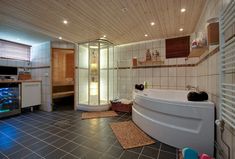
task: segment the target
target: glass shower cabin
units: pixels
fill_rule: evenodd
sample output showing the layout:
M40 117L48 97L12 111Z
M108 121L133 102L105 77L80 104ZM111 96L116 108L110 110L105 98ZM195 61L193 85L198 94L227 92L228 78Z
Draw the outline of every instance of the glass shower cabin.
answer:
M78 76L79 83L78 88L79 99L78 100L78 109L88 111L99 111L108 110L110 106L109 101L113 99L115 94L115 86L114 75L116 72L114 66L114 49L113 44L105 40L98 40L82 44L79 44L79 55L78 60L79 58L78 69L79 69Z

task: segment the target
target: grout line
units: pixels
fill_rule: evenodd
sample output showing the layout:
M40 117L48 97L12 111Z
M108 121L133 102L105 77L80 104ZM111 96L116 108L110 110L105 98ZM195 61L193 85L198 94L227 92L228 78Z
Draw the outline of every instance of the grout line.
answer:
M139 159L142 154L143 150L144 150L144 146L143 146L140 153L139 154L138 159Z
M159 151L157 159L159 159L161 150L162 144L161 142L159 149Z
M6 154L5 156L5 154L0 152L1 156L2 155L8 159L9 159L9 156L8 158Z

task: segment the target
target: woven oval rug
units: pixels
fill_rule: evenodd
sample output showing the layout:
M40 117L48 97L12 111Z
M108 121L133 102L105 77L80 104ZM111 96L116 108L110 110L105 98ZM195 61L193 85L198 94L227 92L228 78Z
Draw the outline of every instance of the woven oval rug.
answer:
M127 121L123 122L111 123L110 125L119 142L124 149L126 149L143 146L148 145L155 143L156 142L152 139L146 134L137 126L131 121Z

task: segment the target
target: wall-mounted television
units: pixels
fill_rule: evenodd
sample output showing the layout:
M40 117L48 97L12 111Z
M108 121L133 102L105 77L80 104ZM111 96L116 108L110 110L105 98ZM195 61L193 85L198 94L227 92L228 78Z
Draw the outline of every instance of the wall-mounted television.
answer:
M17 75L18 74L18 70L17 67L10 67L4 66L0 66L0 76L3 76L6 75L4 76L9 75Z

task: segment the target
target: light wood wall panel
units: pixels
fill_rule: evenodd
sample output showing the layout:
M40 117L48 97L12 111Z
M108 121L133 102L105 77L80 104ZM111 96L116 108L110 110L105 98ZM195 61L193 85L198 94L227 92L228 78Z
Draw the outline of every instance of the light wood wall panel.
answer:
M73 83L74 79L74 50L60 49L52 49L52 67L53 81L53 85L65 84L69 84Z
M191 34L194 30L205 4L209 0L1 0L0 4L0 22L15 26L19 25L57 38L61 36L66 40L74 42L82 42L97 39L104 35L107 35L107 39L116 44L121 44L152 39L173 37ZM181 14L180 10L182 7L186 8L186 12ZM62 22L65 18L69 23L65 26ZM155 21L155 26L150 26L150 22ZM184 28L184 32L179 32L179 28ZM148 37L144 37L144 34L148 34ZM126 8L125 12L122 10Z

